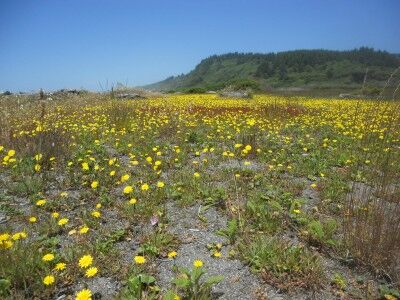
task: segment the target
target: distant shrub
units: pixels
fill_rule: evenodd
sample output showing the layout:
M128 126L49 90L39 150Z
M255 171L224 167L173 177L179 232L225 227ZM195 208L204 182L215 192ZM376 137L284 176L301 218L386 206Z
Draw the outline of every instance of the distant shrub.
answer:
M363 89L363 95L370 96L378 96L380 93L381 91L382 90L376 87L368 87Z
M231 81L225 86L229 86L235 90L249 90L247 89L256 90L260 90L260 87L258 82L254 80L245 78L243 79L239 79Z
M191 88L185 89L184 91L185 93L194 94L205 93L207 90L205 88L199 87L193 87Z

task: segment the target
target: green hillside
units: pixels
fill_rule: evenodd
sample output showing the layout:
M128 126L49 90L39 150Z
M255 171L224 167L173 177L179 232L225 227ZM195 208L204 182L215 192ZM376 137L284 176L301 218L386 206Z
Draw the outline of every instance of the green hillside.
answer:
M363 47L349 51L311 50L299 50L276 53L261 54L255 53L232 53L220 55L214 55L203 60L190 73L177 76L172 76L162 81L145 86L148 89L166 91L185 91L196 88L207 90L217 90L229 85L250 85L261 90L269 90L291 88L322 89L341 89L345 90L358 89L362 87L367 69L367 73L365 89L373 93L383 86L391 74L400 64L400 56L383 51L377 51L370 48Z

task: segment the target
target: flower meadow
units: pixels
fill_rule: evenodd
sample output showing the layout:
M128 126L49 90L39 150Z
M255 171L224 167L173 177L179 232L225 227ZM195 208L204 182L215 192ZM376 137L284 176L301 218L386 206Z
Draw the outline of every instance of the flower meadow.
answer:
M400 268L400 106L398 102L363 100L344 100L256 95L251 99L225 99L212 94L169 95L145 100L116 100L105 94L88 93L61 99L40 100L21 96L17 99L13 96L0 98L0 298L12 299L213 299L216 290L224 294L233 274L221 272L218 266L240 265L258 286L236 292L240 299L274 299L270 291L279 291L281 299L299 299L305 295L320 293L318 298L370 299L399 297ZM207 233L208 239L195 233L199 231ZM189 221L182 226L185 216Z

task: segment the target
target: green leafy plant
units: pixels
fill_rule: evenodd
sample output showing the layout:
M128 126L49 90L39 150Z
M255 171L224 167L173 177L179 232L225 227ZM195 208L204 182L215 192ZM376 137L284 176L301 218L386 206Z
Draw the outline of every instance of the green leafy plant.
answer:
M331 284L337 287L341 290L344 290L346 288L347 284L345 279L341 274L337 273L335 273L331 281Z
M5 296L9 295L11 284L10 280L6 279L0 279L0 296L6 297Z
M45 248L46 243L35 242L24 240L17 240L10 249L0 249L0 296L3 293L7 293L15 289L19 289L27 297L43 292L43 285L41 281L41 276L44 272L48 271L48 267L42 259L43 252L38 250Z
M164 231L158 230L150 235L146 238L146 242L143 243L139 249L139 253L152 256L158 256L176 247L178 240L174 235Z
M287 243L276 238L260 237L249 243L239 245L244 259L257 271L260 272L265 279L274 283L284 289L288 289L295 286L311 287L319 285L323 279L323 274L321 265L318 257L302 246L294 246Z
M338 243L334 239L334 234L337 229L337 222L333 219L329 219L321 223L319 220L314 220L310 222L307 226L307 232L310 242L316 245L323 246L334 246Z
M126 233L124 229L117 229L112 232L101 239L97 240L96 245L96 247L97 251L102 252L100 253L106 254L110 252L114 248L114 244L119 241L124 237Z
M235 219L233 219L229 221L226 228L218 230L216 233L221 236L223 236L227 238L229 240L230 244L234 244L236 240L239 229L239 225L237 220Z
M131 275L128 279L127 284L121 296L121 299L133 299L137 300L144 299L157 299L159 291L159 287L155 285L156 280L153 276L146 274L142 273L137 275Z
M382 298L387 299L400 299L400 290L392 287L393 286L388 285L384 284L386 285L380 285L379 288L379 292Z
M263 197L257 197L248 201L246 208L246 216L247 214L246 222L251 223L254 228L255 229L269 232L274 233L280 229L282 224L283 218L283 208L279 202L275 200L271 199L267 199Z
M221 188L216 188L214 189L202 189L200 193L202 198L204 198L205 209L207 209L211 207L225 208L225 201L228 197L225 190Z
M224 276L212 276L204 279L202 278L206 273L202 265L200 266L195 266L190 270L186 268L178 268L180 275L173 280L173 284L174 284L177 290L179 290L182 295L182 299L187 300L202 300L211 299L211 292L212 286L222 281Z

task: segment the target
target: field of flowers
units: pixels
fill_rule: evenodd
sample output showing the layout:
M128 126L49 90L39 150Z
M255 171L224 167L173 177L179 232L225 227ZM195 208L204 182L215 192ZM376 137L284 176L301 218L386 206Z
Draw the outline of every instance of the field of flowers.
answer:
M398 299L400 275L400 103L383 101L286 98L277 96L257 95L248 100L222 99L215 95L174 95L144 100L116 100L107 95L94 93L60 99L40 100L22 96L7 96L0 99L0 298L9 299L308 299Z

